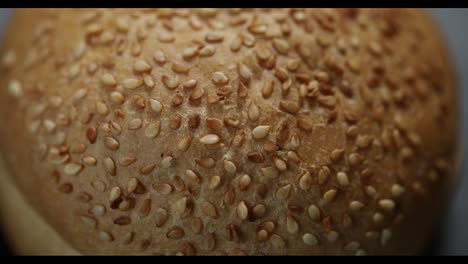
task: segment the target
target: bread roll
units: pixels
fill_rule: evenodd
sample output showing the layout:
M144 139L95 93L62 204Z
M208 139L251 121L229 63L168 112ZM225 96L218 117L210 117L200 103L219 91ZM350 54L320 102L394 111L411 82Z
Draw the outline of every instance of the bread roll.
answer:
M1 202L3 225L16 251L21 254L244 255L345 255L418 254L429 241L434 224L442 213L455 176L458 120L457 92L453 68L441 36L429 15L417 9L133 9L20 9L12 17L1 53L0 80L0 146L5 165L2 175Z

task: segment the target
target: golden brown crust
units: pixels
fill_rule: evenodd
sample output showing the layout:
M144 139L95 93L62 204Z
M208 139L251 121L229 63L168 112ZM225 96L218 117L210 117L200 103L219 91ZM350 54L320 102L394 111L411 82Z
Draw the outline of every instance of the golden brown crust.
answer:
M411 254L419 251L426 241L452 181L457 123L456 93L452 67L439 34L427 15L421 10L384 9L228 10L77 10L20 10L14 15L3 51L0 86L0 116L6 127L1 130L1 145L8 167L28 201L71 246L86 254Z

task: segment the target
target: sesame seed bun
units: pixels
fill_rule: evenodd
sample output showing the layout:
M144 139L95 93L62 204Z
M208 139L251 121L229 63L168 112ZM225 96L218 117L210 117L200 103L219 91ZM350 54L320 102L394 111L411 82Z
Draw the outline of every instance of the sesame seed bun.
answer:
M1 208L3 225L17 253L28 254L280 255L344 255L417 254L427 244L434 224L442 213L455 173L458 110L454 72L441 36L431 19L425 12L417 9L161 9L96 9L86 10L64 9L20 9L12 18L1 55L0 77L0 146L5 165L0 174Z

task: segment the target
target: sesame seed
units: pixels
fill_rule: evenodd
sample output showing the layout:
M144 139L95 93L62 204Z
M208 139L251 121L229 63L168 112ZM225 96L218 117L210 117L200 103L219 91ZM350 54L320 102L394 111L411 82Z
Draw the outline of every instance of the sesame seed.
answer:
M345 245L344 249L347 251L354 252L359 249L360 245L358 242L354 241L353 241L351 242L350 242L346 245Z
M339 161L343 156L344 154L344 149L336 149L332 151L330 155L330 159L335 162Z
M106 74L101 75L100 82L101 80L101 83L107 86L115 86L117 83L113 75L109 73L104 73Z
M266 212L266 206L262 204L258 204L252 208L252 213L255 219L258 219L264 216Z
M299 230L299 226L296 220L291 216L287 216L286 221L286 225L288 233L292 234L296 234L298 231Z
M159 227L163 226L166 222L168 218L168 214L166 210L163 208L158 208L155 212L155 213L154 217L156 226Z
M170 184L164 183L154 183L152 186L154 190L155 190L160 193L164 195L168 195L169 194L172 192L172 186Z
M178 150L183 152L187 151L187 150L190 146L192 141L192 137L189 135L181 138L178 143L177 148Z
M79 64L75 64L71 66L68 71L68 76L70 79L74 79L79 73L80 69L80 65Z
M205 39L207 42L211 43L218 42L222 42L224 38L223 33L221 32L210 32L206 34Z
M173 157L169 156L165 157L161 160L161 168L166 169L170 168L172 164Z
M78 163L69 163L64 166L64 173L68 175L76 175L83 169L83 165Z
M216 175L214 176L212 176L209 181L208 188L212 190L216 189L220 184L221 180L221 177Z
M104 166L107 172L108 173L112 176L115 176L116 174L116 169L114 161L110 158L109 157L105 157L103 161Z
M120 92L114 91L110 94L110 96L111 100L116 103L118 104L122 104L124 102L125 98Z
M179 239L183 237L185 233L183 229L177 226L170 228L169 230L166 234L166 237L172 239Z
M311 175L307 170L307 172L303 174L300 178L299 183L300 188L304 190L307 190L311 187L313 179L312 179Z
M263 154L259 152L249 152L247 155L248 160L256 163L263 163L265 159L264 158Z
M237 168L236 166L233 162L228 160L224 160L223 163L225 171L230 175L234 175L237 170Z
M349 180L347 174L344 172L338 172L336 176L337 178L338 183L342 186L347 186L349 184Z
M381 233L381 237L380 241L382 246L385 246L390 239L391 239L392 235L392 231L390 229L386 228L384 229L383 229Z
M12 67L16 60L16 54L13 50L9 50L3 55L2 60L2 65L7 68Z
M258 106L253 102L249 104L247 112L248 114L248 118L252 121L257 121L259 119L260 115L260 111Z
M145 132L145 136L149 138L153 138L159 135L161 126L161 122L160 121L156 121L156 122L151 124L146 127Z
M227 84L229 82L229 78L222 72L215 72L212 77L212 81L216 84L219 85L223 84Z
M321 216L320 209L315 205L310 205L307 210L309 216L313 221L317 221L320 220L320 214Z
M338 237L339 239L339 234L335 231L332 230L330 231L326 234L326 237L329 242L333 242L337 241Z
M204 168L209 169L214 168L216 164L216 162L213 158L207 157L202 157L195 160L195 162L200 166Z
M88 156L86 156L82 158L83 163L84 163L89 166L93 166L96 165L97 161L94 157Z
M318 175L318 184L321 185L325 183L328 179L331 173L330 169L326 166L322 166L324 167L320 168Z
M127 194L130 194L134 192L138 186L139 185L138 180L134 177L133 177L127 182L126 189Z
M241 80L245 83L246 83L250 80L252 76L252 72L251 71L246 65L242 63L238 63L237 66L238 72Z
M392 195L395 197L399 197L405 192L405 188L402 186L398 184L393 184L391 188Z
M119 161L119 163L120 165L125 167L128 166L136 161L136 158L132 157L122 157Z
M106 211L106 207L104 205L100 204L96 204L89 209L89 213L90 213L95 216L101 216L105 215Z
M153 99L149 99L150 107L152 110L158 113L162 112L163 108L163 106L159 100Z
M380 213L376 212L378 213L373 214L372 219L375 223L381 223L383 221L384 217L384 215Z
M158 50L154 52L153 57L154 61L159 64L164 64L166 61L166 57L163 51L159 50Z
M141 80L132 78L130 78L123 81L123 87L127 89L134 89L142 85L144 83Z
M17 80L11 80L8 85L8 91L10 94L11 95L15 97L20 97L22 94L22 87L21 83Z
M239 184L239 189L242 191L246 190L249 185L250 185L251 181L251 177L248 175L244 175L239 178L238 186Z
M97 190L99 192L104 192L106 189L106 184L104 182L100 181L93 181L91 184L93 188Z
M139 169L139 172L144 175L148 175L153 171L156 166L154 163L150 163L145 165Z
M129 122L128 127L129 130L134 130L138 129L142 126L143 122L140 118L137 118L133 119Z
M125 216L122 216L115 218L113 221L114 224L122 226L127 225L129 225L131 223L131 219L129 217Z
M151 199L144 199L138 211L138 213L140 217L144 217L148 216L151 209Z
M327 204L331 202L335 199L337 192L337 190L335 189L331 189L324 193L324 194L322 198L324 203Z
M193 218L191 222L190 223L191 229L194 234L200 234L203 228L203 223L201 219L199 218Z
M280 187L276 192L276 198L282 200L286 200L289 196L292 189L292 185L291 184L287 184L287 185Z
M361 164L364 160L364 159L360 154L356 153L351 153L348 157L349 164L352 166L357 166Z
M278 53L285 55L287 54L289 49L289 45L287 41L283 39L276 38L272 40L273 46Z
M290 114L296 114L299 110L299 104L295 102L291 101L289 101L281 100L279 104L281 110L282 110Z
M274 178L278 178L279 176L279 171L274 167L263 167L265 168L261 168L260 171L265 177L273 179Z
M256 233L256 241L261 242L263 242L267 240L268 238L268 232L265 230L262 229L260 230Z
M117 186L113 188L112 188L109 194L109 201L112 202L118 199L121 195L121 188Z
M393 200L389 199L383 199L378 202L378 203L381 208L388 211L393 211L393 210L395 207L395 202Z
M139 73L143 73L148 72L152 69L151 65L146 62L147 61L142 60L138 60L133 64L133 68L135 72Z
M199 55L202 57L207 57L211 56L216 52L216 48L212 45L208 45L204 46L201 50L200 48Z
M103 241L113 241L114 239L112 235L108 232L104 231L99 231L98 234L99 239Z
M371 197L375 196L376 192L376 189L372 186L366 186L365 189L366 194Z
M112 137L105 137L104 140L104 145L108 148L112 150L116 150L118 149L120 145L118 141Z
M58 186L58 191L59 191L66 194L73 192L73 185L70 183L64 183Z
M318 240L317 239L313 234L309 233L305 233L302 237L304 243L307 245L311 246L316 245L318 244Z
M270 240L269 240L271 244L274 248L284 248L286 245L286 243L282 237L276 234L272 234L270 237Z
M217 215L217 211L215 207L212 203L208 202L204 202L202 205L202 211L207 215L213 218L217 218L218 214Z
M349 208L353 211L357 211L364 207L364 204L362 202L358 201L352 201L351 203L350 201Z
M242 221L247 219L248 215L248 209L244 201L242 201L237 205L237 209L236 210L238 218Z
M200 138L199 142L206 145L210 145L219 143L221 139L220 138L218 135L214 134L209 134Z
M177 76L174 76L162 75L162 81L166 88L171 89L176 89L179 84L179 82Z
M198 47L193 46L185 48L182 52L182 56L185 60L189 60L196 56L198 53Z
M366 256L367 255L366 251L362 249L358 249L356 252L355 256Z

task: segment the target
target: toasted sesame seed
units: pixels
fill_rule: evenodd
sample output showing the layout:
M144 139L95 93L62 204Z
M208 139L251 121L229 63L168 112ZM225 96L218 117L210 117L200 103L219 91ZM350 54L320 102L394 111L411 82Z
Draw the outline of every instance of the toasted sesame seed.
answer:
M104 140L104 145L108 148L112 150L116 150L118 149L120 145L118 141L112 137L105 137Z
M317 221L320 220L320 214L321 216L320 209L315 205L310 205L307 210L309 216L313 221Z
M200 166L204 168L209 169L214 168L216 164L216 162L213 158L209 157L202 157L195 160L195 162Z
M90 213L95 216L101 216L105 215L106 211L106 207L104 205L100 204L96 204L90 208L89 213Z
M260 110L258 106L253 102L249 104L247 112L248 114L248 118L252 121L257 121L259 119L260 115Z
M166 237L172 239L179 239L183 237L185 233L183 229L177 226L170 228L169 230L166 234Z
M153 138L159 135L161 126L161 122L159 121L157 121L147 126L145 130L145 136L149 138Z
M158 50L154 52L153 57L154 61L159 64L164 64L166 61L166 57L163 51L159 50Z
M289 49L289 45L287 41L283 39L277 38L276 38L272 40L273 46L278 53L285 55L287 54Z
M347 251L354 252L359 249L360 245L358 242L354 241L350 242L344 246L344 249Z
M169 156L165 157L161 160L161 168L166 169L170 168L172 164L173 157Z
M180 151L185 152L190 146L192 141L192 137L189 135L181 138L178 143L177 148Z
M289 196L291 192L292 188L292 186L291 184L287 184L287 185L281 187L277 189L276 194L276 198L282 200L286 200Z
M240 177L238 182L239 188L242 191L246 190L249 185L250 185L251 181L251 177L248 175L244 175Z
M203 228L203 223L201 219L197 217L198 218L193 218L191 222L190 223L191 229L194 234L200 234Z
M116 174L116 169L114 161L110 158L109 157L105 157L103 161L104 166L107 172L108 173L112 176L115 176Z
M263 163L265 160L263 154L259 152L249 152L247 155L248 160L257 163Z
M208 134L200 138L199 142L206 145L210 145L219 143L221 139L220 138L218 135L214 134Z
M244 201L242 201L237 205L237 209L236 210L238 218L242 221L247 219L248 215L248 209Z
M144 175L148 175L153 171L156 166L156 164L152 163L150 163L145 165L139 169L139 172Z
M163 110L163 106L159 100L154 99L150 99L149 102L150 108L154 111L158 113L159 113Z
M99 181L94 181L91 183L92 187L96 189L99 192L104 192L106 189L106 184L102 181L97 180Z
M216 51L216 50L215 46L211 45L208 45L204 46L204 47L200 49L199 54L202 57L208 57L213 55Z
M384 229L383 229L381 233L381 237L380 242L382 246L385 246L391 238L392 236L392 231L390 229L386 228Z
M141 73L147 72L151 71L152 68L150 64L143 60L138 60L133 64L133 68L136 72Z
M298 232L299 228L299 226L296 220L291 216L287 216L286 219L286 225L288 233L292 234L296 234Z
M139 185L138 180L134 177L133 177L127 182L126 189L127 194L130 194L134 192L138 186Z
M83 163L84 163L89 166L93 166L96 165L97 161L94 157L88 156L86 156L82 158Z
M300 178L299 183L300 188L304 190L308 190L311 187L313 179L312 178L310 172L306 171Z
M399 197L405 192L405 188L399 184L393 184L391 188L392 195L395 197Z
M156 226L159 227L163 226L166 222L168 218L168 214L166 210L163 208L158 208L155 212L155 213L154 217Z
M222 72L215 72L212 77L212 81L216 84L219 85L223 84L227 84L229 82L229 78Z
M182 56L185 60L189 60L196 56L198 53L198 47L192 46L185 48L182 52Z
M389 199L383 199L378 202L378 203L381 208L388 211L393 211L393 210L395 207L395 202L393 200Z
M136 161L136 158L132 157L122 157L119 161L119 163L120 165L125 167L128 166Z
M121 195L121 188L117 186L113 188L112 188L109 194L109 201L112 202L118 199Z
M286 243L282 237L276 234L272 234L269 240L271 244L274 248L284 248L286 245Z
M265 168L261 168L260 171L265 177L270 178L278 178L279 176L279 171L274 167L263 167Z
M344 172L338 172L336 176L337 178L338 183L342 186L347 186L349 183L348 175Z
M230 175L234 175L237 170L237 168L236 166L233 162L228 160L224 160L223 163L225 171Z
M357 211L364 207L364 204L362 202L358 201L351 201L349 205L349 208L353 211Z
M136 118L131 120L130 121L128 125L128 129L133 130L139 129L142 126L143 122L140 118Z
M331 189L324 193L324 194L322 198L323 202L326 204L330 203L331 202L335 199L337 192L337 190L335 189Z
M78 163L69 163L64 166L64 173L68 175L76 175L83 169L83 165Z
M148 216L151 209L151 199L144 199L138 211L138 214L141 216L139 217L144 217Z
M330 155L330 159L335 162L339 161L343 156L344 154L344 149L336 149L332 151Z
M324 167L320 168L318 175L318 184L321 185L325 183L328 179L331 173L330 169L326 166L322 166Z
M121 104L124 102L125 98L120 92L114 91L113 91L110 96L111 99L114 103Z
M206 34L205 39L206 41L210 43L217 42L222 42L224 38L223 33L221 32L210 32Z
M381 223L384 219L384 215L380 213L376 212L378 213L374 213L372 217L372 220L376 223Z
M317 239L313 234L309 233L305 233L302 237L304 243L307 245L311 246L316 245L318 244L318 240Z
M289 101L281 100L279 104L281 110L282 110L290 114L295 114L299 111L299 107L298 103L291 101Z
M375 196L376 192L377 192L375 188L372 186L366 186L365 188L365 192L368 196L372 197Z
M162 81L165 86L169 89L174 89L178 87L179 83L177 76L174 76L162 75Z
M215 189L219 186L221 181L221 177L217 175L213 176L212 176L209 181L208 188L213 190L214 189Z
M143 81L138 79L130 78L123 81L123 87L127 89L134 89L142 85L143 83Z
M252 76L252 72L251 71L246 65L242 63L238 63L237 66L238 72L241 80L245 83L246 83L250 80Z
M22 87L21 83L17 80L11 80L8 85L8 90L10 94L11 95L15 97L20 97L22 95L23 91L22 92Z
M253 129L252 134L253 138L256 139L260 139L264 138L269 135L268 134L270 130L270 126L264 125L262 126L257 126L257 127Z
M115 86L117 83L114 76L113 75L109 73L104 73L106 74L101 75L100 82L101 80L101 83L107 86Z
M217 218L218 216L216 208L212 203L208 202L204 202L202 205L202 211L207 215L213 218Z
M339 234L335 231L334 230L330 230L326 235L326 237L329 242L333 242L337 241L338 237L339 239Z
M167 195L171 193L172 191L172 186L170 184L164 183L154 183L152 187L153 187L153 189L160 193L164 195Z
M129 225L131 223L131 219L129 217L125 216L122 216L115 218L113 221L114 224L122 226L127 225Z
M361 164L364 160L364 159L360 154L356 153L351 153L348 157L349 164L352 166L357 166Z
M113 241L114 239L112 235L108 232L104 231L99 231L98 234L99 239L103 241Z

